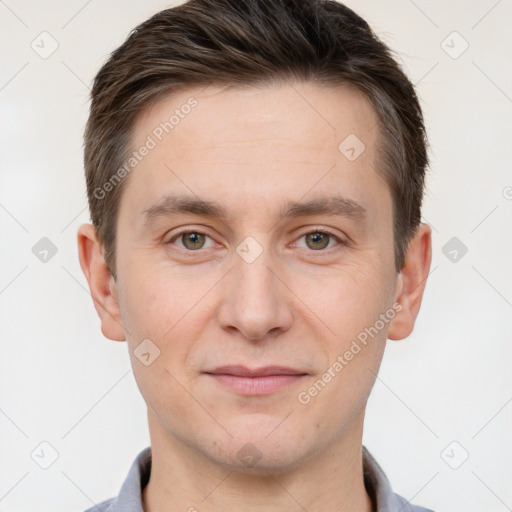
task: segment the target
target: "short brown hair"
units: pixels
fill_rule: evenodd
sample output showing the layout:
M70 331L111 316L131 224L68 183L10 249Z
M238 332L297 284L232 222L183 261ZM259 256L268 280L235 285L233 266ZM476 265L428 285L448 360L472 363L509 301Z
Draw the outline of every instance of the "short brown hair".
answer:
M90 212L110 272L116 279L115 250L117 217L122 191L127 179L111 182L130 154L130 138L137 114L163 96L188 87L212 84L237 86L298 80L330 85L350 84L362 91L378 113L381 140L379 150L381 156L378 169L390 187L393 200L393 221L396 271L402 270L408 244L420 222L425 172L428 163L427 144L422 112L413 86L393 57L389 48L377 38L366 22L346 6L334 0L191 0L179 6L161 11L134 29L124 43L112 53L95 78L91 94L90 114L85 131L84 163Z

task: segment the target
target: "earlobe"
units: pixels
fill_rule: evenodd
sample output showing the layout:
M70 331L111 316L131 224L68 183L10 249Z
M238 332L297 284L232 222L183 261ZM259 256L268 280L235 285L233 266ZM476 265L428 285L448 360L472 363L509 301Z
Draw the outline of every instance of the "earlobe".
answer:
M78 249L80 264L88 283L95 308L101 320L101 328L103 335L112 340L117 341L125 341L124 329L122 325L117 293L116 285L104 259L94 226L90 224L84 224L79 227L77 234Z
M392 321L388 333L388 339L395 340L403 339L410 335L413 330L416 319L419 312L431 263L432 252L431 241L431 228L426 224L421 223L418 227L414 236L409 244L404 265L398 278L399 282L396 302L400 303L401 309Z

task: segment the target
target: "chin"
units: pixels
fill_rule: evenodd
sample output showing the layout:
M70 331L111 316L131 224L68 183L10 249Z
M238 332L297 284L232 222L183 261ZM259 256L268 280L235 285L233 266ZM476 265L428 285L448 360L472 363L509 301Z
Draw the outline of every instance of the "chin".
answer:
M231 471L256 475L268 476L269 473L276 474L286 472L294 469L299 466L305 454L296 453L296 445L292 446L283 446L281 443L276 453L277 444L269 443L265 446L254 444L256 443L247 442L239 449L226 448L230 453L221 455L217 453L214 457L215 462L222 465Z
M272 416L256 415L246 415L246 417L237 419L236 424L226 425L227 429L233 437L226 435L215 443L217 448L214 453L210 453L210 457L219 463L233 470L255 474L263 474L283 472L295 468L308 454L308 448L303 436L290 430L291 424L286 429L278 424L284 419Z

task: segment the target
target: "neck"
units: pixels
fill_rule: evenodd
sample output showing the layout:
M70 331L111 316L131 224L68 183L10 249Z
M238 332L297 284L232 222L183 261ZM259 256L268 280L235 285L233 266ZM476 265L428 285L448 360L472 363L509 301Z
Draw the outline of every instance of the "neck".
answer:
M346 512L372 512L373 507L364 485L362 462L362 419L357 427L344 433L337 444L322 453L317 453L295 468L272 473L268 471L247 473L218 465L193 448L185 445L162 430L156 419L149 413L152 453L152 461L150 481L143 491L143 507L145 512L212 512L222 510L236 510L242 512L255 512L300 511L317 512L329 510L342 510Z

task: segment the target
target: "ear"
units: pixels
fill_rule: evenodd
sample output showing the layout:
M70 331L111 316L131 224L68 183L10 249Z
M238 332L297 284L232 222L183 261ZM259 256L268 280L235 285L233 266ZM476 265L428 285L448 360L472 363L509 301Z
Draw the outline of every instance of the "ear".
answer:
M94 226L90 224L84 224L79 227L77 235L79 258L81 267L84 274L87 279L95 308L101 320L101 329L104 336L115 341L125 341L124 329L122 325L115 280L111 274L104 259L101 246L98 240Z
M398 340L403 339L410 335L413 330L416 318L418 314L423 296L431 263L432 250L431 243L431 228L426 224L421 223L418 227L414 236L410 242L408 247L404 265L398 277L396 301L401 305L401 309L396 315L391 322L387 337L392 340Z

